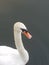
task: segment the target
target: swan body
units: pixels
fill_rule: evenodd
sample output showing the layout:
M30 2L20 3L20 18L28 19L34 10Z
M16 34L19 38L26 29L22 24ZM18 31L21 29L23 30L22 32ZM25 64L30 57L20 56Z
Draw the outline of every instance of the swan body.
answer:
M22 23L20 22L18 22L14 24L14 38L15 44L17 49L12 48L7 46L0 46L0 65L26 65L26 63L27 63L29 59L29 55L25 48L24 48L21 35L23 32L26 36L26 38L27 36L30 40L32 36L28 33L26 26Z
M23 60L22 60L20 55L18 51L18 50L11 48L7 46L0 46L0 65L25 65Z

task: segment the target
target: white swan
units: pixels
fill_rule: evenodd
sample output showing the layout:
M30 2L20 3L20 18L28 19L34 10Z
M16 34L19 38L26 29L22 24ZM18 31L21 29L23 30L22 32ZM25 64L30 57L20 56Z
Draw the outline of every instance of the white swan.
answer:
M0 46L0 65L24 65L28 62L29 58L29 54L28 53L24 47L22 42L21 33L25 34L27 38L28 37L30 40L32 36L28 33L28 31L26 27L23 23L19 22L18 22L14 24L14 38L15 44L17 49L14 49L10 47L6 46Z

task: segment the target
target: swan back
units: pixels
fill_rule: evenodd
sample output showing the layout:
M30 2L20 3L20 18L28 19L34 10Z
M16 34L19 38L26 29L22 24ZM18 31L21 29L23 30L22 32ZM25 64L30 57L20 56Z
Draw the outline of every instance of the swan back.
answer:
M18 50L11 48L7 46L0 46L0 65L25 65L23 60L22 60L20 55L18 51Z

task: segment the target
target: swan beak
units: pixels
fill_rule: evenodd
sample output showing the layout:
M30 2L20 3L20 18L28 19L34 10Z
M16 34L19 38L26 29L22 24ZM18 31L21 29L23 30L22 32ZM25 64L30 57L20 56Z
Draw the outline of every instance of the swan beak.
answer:
M28 32L23 32L24 35L29 39L33 38L32 37L32 35Z

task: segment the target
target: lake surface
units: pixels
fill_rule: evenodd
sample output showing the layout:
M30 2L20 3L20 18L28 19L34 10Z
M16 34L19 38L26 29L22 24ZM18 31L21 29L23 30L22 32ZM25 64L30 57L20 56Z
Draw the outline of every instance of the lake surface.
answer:
M24 23L27 27L29 31L29 33L30 31L32 35L32 39L30 40L29 40L23 36L23 42L25 47L28 51L30 55L30 59L27 65L49 65L49 2L45 0L39 0L41 1L33 0L26 0L28 1L24 0L19 1L21 0L3 0L1 1L0 2L0 45L5 45L10 46L14 48L15 48L14 40L13 31L13 26L15 22L20 21Z

